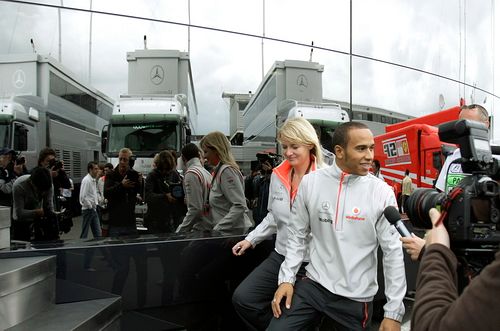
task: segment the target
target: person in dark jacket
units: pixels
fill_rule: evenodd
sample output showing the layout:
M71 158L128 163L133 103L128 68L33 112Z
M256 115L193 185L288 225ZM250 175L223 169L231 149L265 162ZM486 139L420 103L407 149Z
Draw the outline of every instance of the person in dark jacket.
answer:
M22 175L27 174L26 168L23 162L16 162L19 161L16 157L16 152L8 148L2 148L0 151L0 206L7 206L12 207L12 189L14 182L18 177Z
M61 160L57 160L55 150L49 147L45 147L40 151L38 161L38 166L47 168L50 170L54 189L54 206L55 210L60 211L64 206L61 202L66 199L61 199L63 189L71 189L72 185L70 180L64 169L64 164Z
M148 174L145 184L145 198L148 208L145 217L145 225L148 229L148 233L165 233L173 231L172 217L174 212L175 205L177 201L172 195L169 176L172 171L175 171L175 159L171 152L164 150L159 153L155 158L154 163L155 168Z
M133 235L137 233L135 214L135 208L137 195L140 191L140 187L142 183L142 176L136 171L130 167L130 161L133 156L132 151L127 148L122 148L119 153L119 163L111 173L105 177L104 196L108 201L109 221L109 236Z
M30 174L19 177L14 183L13 188L13 211L12 234L12 239L24 241L37 240L42 240L40 233L37 229L41 229L42 218L50 215L54 211L53 202L53 187L49 170L43 167L35 167ZM50 225L50 230L54 230L52 219L45 219L43 225ZM51 239L55 239L58 234L56 229L50 233Z
M496 253L495 260L483 269L479 275L473 279L459 297L457 287L457 258L450 249L450 241L448 233L442 222L437 223L441 215L434 207L429 213L434 227L426 234L426 249L419 268L419 274L417 280L416 296L413 311L411 331L427 330L432 331L457 330L480 330L489 331L498 330L500 325L500 314L498 314L498 306L500 295L500 252Z

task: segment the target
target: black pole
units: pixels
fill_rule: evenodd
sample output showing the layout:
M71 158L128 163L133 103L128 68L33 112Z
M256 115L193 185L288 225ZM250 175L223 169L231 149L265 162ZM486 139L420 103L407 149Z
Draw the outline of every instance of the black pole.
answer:
M352 88L353 84L352 71L352 60L353 58L352 53L353 55L352 48L352 16L353 18L352 11L352 0L350 0L350 48L349 52L350 62L350 89L349 110L348 114L351 122L353 119L352 98Z

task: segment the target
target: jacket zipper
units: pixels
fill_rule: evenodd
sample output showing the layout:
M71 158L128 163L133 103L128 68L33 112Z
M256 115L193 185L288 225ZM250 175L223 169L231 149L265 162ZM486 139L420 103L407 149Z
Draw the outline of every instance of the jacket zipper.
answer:
M336 231L337 229L338 219L340 200L340 198L343 186L344 179L346 175L346 173L342 172L341 174L338 192L337 197L336 205L335 222L334 230Z

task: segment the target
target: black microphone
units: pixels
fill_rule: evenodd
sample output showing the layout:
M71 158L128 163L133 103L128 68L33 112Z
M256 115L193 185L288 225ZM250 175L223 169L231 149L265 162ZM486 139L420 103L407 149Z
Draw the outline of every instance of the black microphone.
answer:
M402 237L412 237L411 233L409 231L401 220L401 217L399 212L396 208L392 206L387 206L384 211L384 215L389 222L390 224L394 225Z

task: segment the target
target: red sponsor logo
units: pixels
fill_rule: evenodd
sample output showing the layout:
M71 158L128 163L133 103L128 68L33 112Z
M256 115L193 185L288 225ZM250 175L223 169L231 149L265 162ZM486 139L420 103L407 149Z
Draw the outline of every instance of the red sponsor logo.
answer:
M367 219L363 217L355 216L348 215L347 214L346 219L354 221L364 221Z

